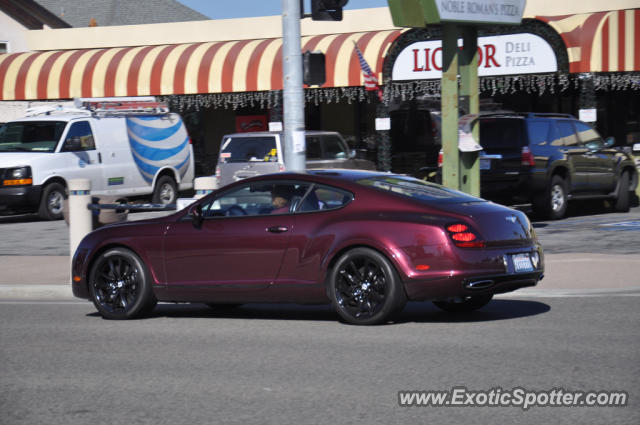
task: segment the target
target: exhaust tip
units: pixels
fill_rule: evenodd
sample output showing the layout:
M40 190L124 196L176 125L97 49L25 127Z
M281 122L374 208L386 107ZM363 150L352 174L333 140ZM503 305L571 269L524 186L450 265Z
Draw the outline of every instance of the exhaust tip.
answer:
M491 287L495 285L495 282L492 280L474 280L470 281L465 282L465 288L474 290L485 289Z

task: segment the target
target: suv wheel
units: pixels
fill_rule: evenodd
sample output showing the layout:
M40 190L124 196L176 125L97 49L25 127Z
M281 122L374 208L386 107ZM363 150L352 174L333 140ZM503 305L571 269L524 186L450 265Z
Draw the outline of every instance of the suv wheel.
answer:
M630 178L629 174L626 170L621 176L620 179L618 191L618 195L614 202L614 211L619 212L629 212L629 201L630 195L629 191L630 183Z
M554 175L549 186L546 191L539 195L534 201L533 207L536 214L548 219L556 220L564 217L567 209L567 187L566 183L562 177L558 175Z

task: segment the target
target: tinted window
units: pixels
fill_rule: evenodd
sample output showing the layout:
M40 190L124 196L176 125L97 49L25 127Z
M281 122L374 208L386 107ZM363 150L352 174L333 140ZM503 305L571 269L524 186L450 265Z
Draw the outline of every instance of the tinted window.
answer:
M483 148L488 149L502 150L512 148L519 148L525 144L524 129L524 119L511 119L487 118L480 121L480 144Z
M448 199L475 199L464 193L449 189L442 186L409 177L397 176L390 176L386 177L375 177L358 180L359 184L395 193L411 198L429 201Z
M275 137L271 136L266 136L262 137L239 137L227 138L223 144L220 152L219 163L234 162L247 162L252 161L259 162L270 161L274 162L277 161L277 151Z
M296 212L305 212L334 209L339 208L345 205L353 199L353 195L350 193L342 190L327 186L319 185L314 185L302 200L296 210Z
M256 182L244 185L216 197L208 203L202 205L203 217L228 216L251 216L289 213L297 205L307 192L310 184L295 182Z
M550 134L549 136L551 126L549 121L530 121L527 126L528 134L530 143L536 145L545 145L549 142Z
M322 158L322 150L321 145L320 138L316 136L306 136L306 157L309 159L318 159Z
M339 137L335 136L324 136L322 137L324 148L324 158L326 159L347 158L347 153L344 145Z
M95 144L93 135L88 121L74 122L69 129L66 136L65 141L75 138L79 138L80 147L78 150L86 151L95 149Z
M578 146L578 140L576 136L575 131L571 122L569 121L557 121L558 138L552 142L552 145L557 146Z
M591 126L585 123L580 121L576 121L575 124L580 142L584 144L589 143L596 143L603 144L602 138L600 136Z
M31 121L27 122L12 122L0 127L0 151L8 152L13 151L24 151L53 152L59 140L66 125L66 122L47 121Z

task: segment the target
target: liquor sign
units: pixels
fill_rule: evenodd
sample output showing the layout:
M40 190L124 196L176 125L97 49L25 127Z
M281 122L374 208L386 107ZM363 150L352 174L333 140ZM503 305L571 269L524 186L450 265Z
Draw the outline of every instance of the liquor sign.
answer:
M556 56L550 44L540 36L528 33L513 34L484 37L478 37L478 76L513 75L554 72L558 69ZM396 58L392 72L392 80L397 81L407 80L438 79L442 77L442 40L433 40L413 43L404 48ZM462 39L458 39L458 45L462 47Z
M521 22L526 1L524 0L421 0L425 20L427 24L435 24L445 22L453 22L486 24L518 24Z

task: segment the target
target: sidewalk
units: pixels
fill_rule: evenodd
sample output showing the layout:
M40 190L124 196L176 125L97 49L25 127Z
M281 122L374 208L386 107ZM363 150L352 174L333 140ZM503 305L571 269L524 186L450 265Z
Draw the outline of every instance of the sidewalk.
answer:
M523 296L530 295L543 296L548 292L549 296L598 293L598 291L640 291L640 254L625 255L581 254L572 253L568 254L545 254L545 278L534 288L525 288L513 293ZM0 256L0 299L40 299L71 300L75 299L71 293L69 256Z

